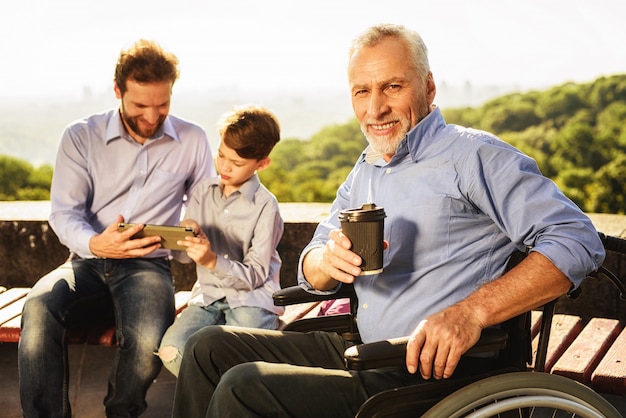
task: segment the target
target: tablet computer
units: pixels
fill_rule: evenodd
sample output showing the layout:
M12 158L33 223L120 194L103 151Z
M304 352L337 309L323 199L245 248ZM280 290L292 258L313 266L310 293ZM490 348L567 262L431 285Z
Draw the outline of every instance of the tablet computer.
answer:
M194 236L193 229L190 227L176 226L156 225L146 224L143 229L133 236L132 238L140 238L148 236L161 236L161 245L165 248L175 250L185 250L187 247L176 245L178 240L184 241L186 236ZM136 224L128 223L119 223L119 230L122 231L126 230Z

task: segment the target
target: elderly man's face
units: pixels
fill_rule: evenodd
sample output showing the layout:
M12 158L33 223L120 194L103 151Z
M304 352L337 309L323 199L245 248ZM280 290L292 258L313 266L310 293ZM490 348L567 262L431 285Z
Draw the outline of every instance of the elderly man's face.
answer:
M375 46L362 48L356 51L350 60L348 73L351 91L353 109L361 125L362 130L371 146L388 160L395 154L397 147L409 130L428 114L435 95L435 86L431 74L423 81L409 59L408 51L404 44L393 38L387 38Z

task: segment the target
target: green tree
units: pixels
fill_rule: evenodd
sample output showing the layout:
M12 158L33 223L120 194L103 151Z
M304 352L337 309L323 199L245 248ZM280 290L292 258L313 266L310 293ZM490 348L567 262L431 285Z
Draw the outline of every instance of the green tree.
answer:
M32 165L24 161L14 158L6 156L0 156L0 196L2 196L3 200L15 200L11 198L17 196L18 190L26 185L29 176L33 169Z
M554 179L555 183L559 186L565 195L566 195L583 210L588 210L588 206L587 202L588 196L587 190L592 187L594 171L587 167L579 168L574 166L561 170Z
M53 168L50 164L45 164L41 166L34 169L30 174L27 181L28 185L40 189L49 190L51 185L51 181L53 173Z
M49 192L52 176L52 167L47 164L36 169L29 163L20 159L8 156L0 156L0 200L8 201L25 200L48 200L50 197Z
M522 131L529 127L536 125L541 120L536 113L536 106L529 102L523 101L518 101L510 106L500 106L490 111L485 117L483 121L483 129L496 133L500 133L508 131Z
M586 91L586 95L589 105L598 110L599 111L617 102L626 102L626 74L604 77L599 78L589 85ZM585 85L580 88L585 88Z
M343 125L336 124L325 127L315 134L307 141L291 139L280 141L270 155L272 162L268 168L259 173L260 179L276 196L279 201L286 202L329 202L334 199L337 188L342 183L358 157L367 144L357 121L354 119Z
M626 183L624 180L624 173L626 173L626 155L622 154L615 159L604 166L593 175L593 183L589 190L589 202L584 209L590 212L626 214Z
M566 124L551 143L551 150L554 154L551 160L552 167L562 168L577 167L581 168L588 167L595 170L601 167L608 159L606 155L607 150L602 148L600 144L595 140L594 131L591 126L584 123L575 122Z
M602 77L590 83L581 84L567 83L542 91L509 94L489 101L482 106L474 108L444 109L444 115L447 122L491 131L536 160L543 174L555 180L568 196L587 211L623 213L624 205L622 199L625 194L618 175L625 172L621 163L626 150L626 74L609 77Z
M572 83L550 89L543 94L539 99L538 103L538 115L545 119L553 119L558 127L579 110L585 106L583 98L581 96L581 91L580 87Z
M613 139L615 139L615 146L617 151L621 153L626 151L626 141L621 140L626 137L626 126L624 122L626 119L626 99L623 101L615 102L608 105L598 113L596 121L596 129L598 136L605 138L604 142L609 142Z

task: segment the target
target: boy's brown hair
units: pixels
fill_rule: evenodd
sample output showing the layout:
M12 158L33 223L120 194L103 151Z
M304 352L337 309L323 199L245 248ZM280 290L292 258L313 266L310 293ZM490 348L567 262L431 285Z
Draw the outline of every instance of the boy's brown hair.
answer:
M224 116L218 126L218 131L221 138L228 147L236 151L239 156L243 158L260 160L268 157L275 144L279 142L280 138L280 127L277 119L273 113L261 106L245 106L236 108L231 112Z
M115 71L114 80L122 95L125 93L127 80L131 79L139 83L151 83L169 81L173 84L179 78L178 60L175 55L162 49L156 42L141 39L127 49L121 51L116 66Z

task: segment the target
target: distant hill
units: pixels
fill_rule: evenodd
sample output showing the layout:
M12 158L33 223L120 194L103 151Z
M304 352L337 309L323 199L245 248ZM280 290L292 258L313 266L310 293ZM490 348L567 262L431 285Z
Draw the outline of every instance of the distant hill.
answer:
M535 159L543 174L555 181L567 196L587 212L622 214L626 212L626 185L624 178L626 165L626 74L600 78L588 83L567 83L544 90L505 94L474 107L441 108L446 122L485 130L495 134ZM306 141L280 141L272 152L272 165L259 173L262 182L283 202L329 202L334 199L337 188L343 181L366 144L355 117L347 123L326 126Z
M446 121L492 132L535 159L543 174L555 181L567 196L587 212L624 214L626 210L626 184L623 180L626 165L626 73L607 77L601 77L589 83L565 83L542 91L514 92L498 96L479 105L446 108L438 98ZM261 180L276 196L280 202L330 202L359 155L367 144L358 122L349 109L346 97L332 94L296 97L261 95L254 97L249 93L246 99L231 93L226 100L216 93L205 95L178 95L173 113L195 120L206 128L215 149L217 140L213 126L219 115L234 104L249 103L262 103L277 113L283 128L283 138L273 150L271 167L259 173ZM45 105L15 106L0 113L5 119L1 126L0 159L0 200L42 200L48 199L54 154L61 128L71 120L116 104L112 101L105 107L98 100L87 99L61 106ZM47 164L38 167L40 160ZM446 91L445 85L437 93Z
M325 126L340 123L346 123L353 115L347 90L310 93L296 92L277 93L264 91L241 91L233 86L226 86L222 89L196 93L173 91L172 114L195 121L206 130L213 149L217 147L218 139L215 126L219 116L238 104L258 104L266 106L276 114L281 124L283 139L291 138L308 139ZM72 121L117 106L113 93L95 97L87 88L82 99L45 98L38 101L8 102L0 103L0 155L6 155L22 159L36 166L43 164L53 164L60 136L65 126ZM477 87L468 83L463 86L452 86L442 82L438 87L437 102L441 107L475 106L501 94L514 90L514 87L483 86Z

